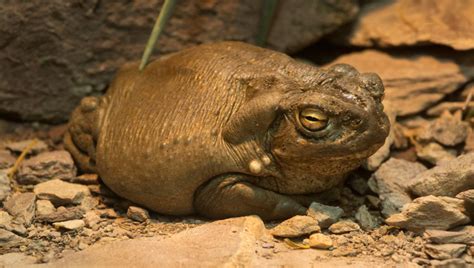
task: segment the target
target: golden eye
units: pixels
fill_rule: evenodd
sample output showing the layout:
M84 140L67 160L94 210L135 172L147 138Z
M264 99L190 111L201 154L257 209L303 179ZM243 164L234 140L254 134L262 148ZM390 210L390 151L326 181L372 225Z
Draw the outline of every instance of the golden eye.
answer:
M303 110L302 110L299 115L299 120L302 125L307 129L311 131L316 131L324 129L327 126L328 122L328 117L321 111L317 109L313 108L308 108Z

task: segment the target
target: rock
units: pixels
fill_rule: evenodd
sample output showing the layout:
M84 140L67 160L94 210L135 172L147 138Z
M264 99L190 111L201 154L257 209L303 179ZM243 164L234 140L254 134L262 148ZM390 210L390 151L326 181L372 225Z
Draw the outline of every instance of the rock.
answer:
M18 247L26 243L26 240L19 236L18 236L11 232L3 229L0 229L0 251L3 251L12 248Z
M329 236L319 233L314 233L316 234L312 234L309 238L309 246L313 248L320 249L328 249L332 247L333 246L333 242L331 238Z
M101 5L94 1L76 5L63 2L56 3L14 2L3 3L0 13L0 31L2 35L0 57L1 80L0 91L0 114L13 119L38 120L53 122L64 121L82 97L89 95L97 95L103 92L117 69L125 62L139 59L163 1L154 0L150 1L121 3L117 2ZM198 44L222 40L238 40L254 43L256 38L263 6L262 2L250 0L240 1L228 1L222 0L198 2L191 0L179 2L164 29L164 33L160 38L155 55L162 55ZM307 1L303 0L281 1L274 17L268 39L268 46L287 51L294 51L309 46L328 33L355 17L358 11L357 1L336 0L328 2L324 0ZM131 38L130 31L134 33Z
M467 122L462 121L461 114L459 112L454 115L451 114L446 110L440 117L433 121L423 129L425 130L418 134L417 139L423 142L436 141L444 145L449 146L454 146L459 144L465 141L467 137L469 126Z
M32 256L29 256L23 253L8 253L6 254L0 255L0 267L25 267L29 265L32 265L36 263L36 258Z
M426 168L421 164L400 159L392 158L387 161L388 162L383 163L377 171L372 174L371 180L374 180L376 187L373 191L379 194L382 204L382 214L387 217L393 214L398 213L405 204L411 202L411 198L407 192L406 185L418 174L426 170Z
M474 14L474 4L470 2L455 2L447 0L429 1L419 1L403 0L395 1L385 0L383 1L374 1L367 5L362 9L358 18L353 24L335 37L334 41L339 43L342 42L357 46L379 46L383 47L394 46L406 46L432 44L438 44L448 46L458 50L468 50L474 48L474 35L472 32L472 27L474 20L470 14Z
M384 83L385 91L385 98L384 103L388 100L398 116L412 115L421 112L435 104L442 99L445 95L453 92L469 79L457 64L450 60L445 59L441 60L428 55L409 55L387 54L383 52L372 50L365 50L341 56L331 63L346 63L352 65L361 72L375 72L381 77Z
M35 211L36 207L35 205L36 197L34 193L17 193L10 198L4 203L4 207L9 213L11 215L19 222L26 226L30 225L35 215Z
M85 213L83 209L80 207L72 207L70 208L60 207L55 211L44 215L40 215L36 217L36 221L41 222L53 223L58 222L64 222L73 220L82 219Z
M2 228L8 231L21 235L26 235L27 232L25 227L20 223L13 219L13 217L5 211L0 211L0 228Z
M26 160L22 164L17 175L17 181L22 184L35 184L47 181L53 179L71 180L72 178L76 176L76 168L69 152L63 150L59 151L46 152Z
M82 220L70 220L68 221L58 222L54 222L53 225L56 229L73 230L79 229L84 227L85 226L85 222Z
M465 102L443 102L429 109L429 110L425 113L430 116L437 117L441 115L444 111L448 111L451 113L453 113L464 108L465 104ZM473 101L468 104L468 107L474 107L474 101Z
M445 230L468 223L470 220L466 215L461 212L463 203L463 201L454 198L446 197L438 197L430 195L415 199L412 203L407 204L399 214L395 214L386 219L386 223L389 225L398 227L417 232L427 229Z
M460 259L447 259L445 260L432 260L430 263L430 265L434 268L459 268L469 267L464 260Z
M248 267L257 266L255 253L256 249L263 250L258 244L258 240L267 239L266 230L262 221L257 216L248 216L217 221L184 231L165 239L158 239L154 237L113 242L109 244L88 248L83 251L75 253L49 264L52 267L72 267L76 266L87 267L121 267L125 266L138 267L170 267L181 266L185 267L198 265L204 267Z
M420 148L422 149L418 150L417 149L417 154L418 158L419 158L430 163L434 165L436 165L444 161L448 161L452 160L456 158L456 151L454 150L447 150L437 143L433 142L432 142L427 145Z
M341 208L333 206L329 206L325 205L315 202L313 202L310 206L307 211L307 215L313 218L317 221L317 223L321 228L325 228L329 227L333 223L337 222L344 212Z
M56 210L53 204L48 200L37 200L36 203L36 216L37 218L40 217L50 214L56 211Z
M99 178L98 174L82 174L82 175L75 177L71 177L70 179L66 179L64 180L73 183L81 184L86 185L95 185L99 184Z
M362 195L366 194L369 189L369 187L366 179L360 176L353 174L352 175L348 180L347 183L350 187L353 190L359 194Z
M445 244L456 243L461 244L474 245L474 232L464 231L453 231L433 230L426 230L424 233L424 238L433 243L440 244Z
M341 234L360 230L360 226L356 223L350 220L343 220L333 224L329 227L329 231L332 233L337 234Z
M85 222L87 226L87 227L92 228L98 224L101 220L100 216L95 212L93 211L87 211L84 216Z
M463 200L464 200L464 205L466 212L466 214L472 219L470 220L474 220L474 189L471 189L460 193L456 195L456 198Z
M16 160L10 153L9 151L5 150L0 150L0 170L9 168L13 166Z
M142 208L134 206L130 206L127 211L127 217L135 221L142 222L143 222L147 221L150 217L148 211Z
M435 259L442 260L448 259L455 258L459 257L466 249L466 245L462 244L446 244L440 245L426 244L425 247L425 252L431 257Z
M10 179L9 179L7 174L8 174L6 170L0 170L0 202L1 202L7 198L10 194L11 192Z
M25 140L16 142L12 142L5 144L5 148L17 154L21 153L29 146L34 142L36 143L30 148L28 154L37 154L48 151L48 146L45 142L41 140L36 139L34 140Z
M89 187L83 185L73 184L56 179L52 180L38 184L34 187L34 191L39 199L48 200L52 202L56 206L74 204L80 204L84 197L90 195Z
M355 215L355 217L360 226L363 230L371 230L379 226L378 222L376 217L375 217L371 214L370 213L365 205L361 206L361 208L360 206Z
M310 234L320 231L317 220L312 217L308 216L302 216L298 215L284 221L277 226L270 230L272 235L278 237L292 238Z
M417 196L435 195L438 196L450 196L452 197L463 191L474 188L474 153L470 153L468 154L462 155L453 160L444 163L431 169L418 174L408 185L408 187L413 194Z

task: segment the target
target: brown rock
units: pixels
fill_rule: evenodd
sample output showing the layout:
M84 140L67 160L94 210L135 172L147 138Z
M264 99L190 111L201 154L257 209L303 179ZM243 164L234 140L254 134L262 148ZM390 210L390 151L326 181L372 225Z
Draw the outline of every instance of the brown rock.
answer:
M112 75L119 66L130 60L139 60L155 20L163 1L154 0L134 2L98 2L94 1L78 4L63 2L54 3L20 2L4 2L0 11L0 31L2 35L0 42L0 68L2 72L0 78L0 113L15 118L34 120L64 121L82 97L103 92ZM155 55L161 55L198 44L221 40L236 40L254 42L256 37L263 5L260 1L247 0L243 1L228 1L224 0L202 1L184 0L177 5L159 41ZM282 1L274 18L268 41L269 46L287 51L303 48L313 43L325 34L355 17L358 10L357 1L336 0L328 2L321 0L313 1L293 0Z
M205 267L252 267L256 259L255 252L258 240L266 238L266 230L262 221L258 217L250 216L217 221L187 230L162 240L153 237L114 242L109 244L86 249L49 264L50 267L78 266L118 267L129 266L144 267L157 266L161 267L188 266L193 266L197 265Z
M388 161L381 165L379 169L373 174L371 178L375 183L376 188L371 190L378 193L382 203L382 214L385 216L389 216L400 211L403 206L411 201L411 199L407 192L406 185L418 174L426 170L426 168L421 164L394 158L388 159Z
M346 63L352 65L361 72L375 72L382 78L385 88L385 100L390 102L399 116L415 114L424 110L435 104L447 94L454 92L457 88L467 81L468 77L463 74L461 69L455 62L448 60L439 60L431 56L425 55L408 56L396 55L392 55L373 50L366 50L361 52L357 52L341 56L331 63Z
M474 221L474 189L471 189L460 193L456 195L456 198L464 200L464 205L466 212L466 213L471 219L471 221Z
M139 222L143 222L147 221L150 217L148 211L145 209L138 207L134 206L130 206L127 211L127 217L131 219Z
M440 117L433 121L428 125L418 135L417 139L424 142L431 141L435 141L447 146L454 146L464 142L467 137L469 126L467 122L462 121L461 113L459 112L453 115L446 110Z
M462 244L446 244L440 245L426 244L425 247L425 252L431 257L435 259L442 260L456 258L460 256L466 249L466 245Z
M76 169L71 155L66 151L54 151L52 152L46 152L24 161L19 170L17 176L17 181L22 184L35 184L53 179L58 179L69 180L76 176Z
M309 216L300 216L298 215L284 221L277 226L270 230L272 235L279 237L292 238L310 234L321 231L319 225L318 227L318 222L313 218Z
M432 230L426 230L424 233L424 237L428 240L433 243L440 244L445 244L454 243L463 244L474 245L474 232L464 231L454 231Z
M313 218L317 221L317 223L321 228L325 228L329 227L333 223L337 222L344 212L341 208L333 206L329 206L325 205L315 202L313 202L310 206L307 211L307 215Z
M432 116L440 116L444 111L448 111L451 113L453 113L464 108L466 104L464 103L466 102L443 102L431 108L427 111L427 115ZM474 109L474 101L473 101L469 103L467 107L473 107Z
M56 210L53 204L48 200L37 200L36 203L36 215L37 219L40 217L50 214L56 211Z
M10 153L9 151L5 150L0 150L0 170L9 168L14 165L14 164L16 160Z
M91 194L88 187L83 185L69 183L57 179L38 184L34 187L34 191L38 198L51 201L56 206L62 205L75 204L80 204L84 197Z
M67 181L73 183L81 184L86 185L95 185L99 184L99 178L98 174L82 174L82 175L75 177L73 177L69 179L64 179Z
M418 196L434 195L439 196L450 196L452 197L463 191L474 188L474 153L471 153L462 155L453 160L444 163L429 170L423 172L419 174L409 183L408 187L412 193Z
M28 154L37 154L48 151L48 146L45 142L41 140L36 139L34 140L26 140L15 142L6 143L5 148L17 154L21 153L34 142L35 142L33 146L29 150Z
M360 230L360 226L356 223L350 220L343 220L333 224L329 227L329 231L335 234L341 234Z
M422 147L418 150L417 151L417 157L428 162L434 165L436 165L444 161L448 161L452 160L456 158L456 151L454 150L449 150L445 149L440 145L438 143L432 142L427 145Z
M74 230L83 228L85 226L85 222L82 220L70 220L68 221L58 222L54 222L53 225L56 229L70 230Z
M23 237L18 236L11 232L3 229L0 229L0 251L4 251L8 249L18 247L26 243L26 239L21 238Z
M7 175L8 174L6 170L0 170L0 202L1 202L7 198L10 195L11 191L10 180Z
M26 255L27 254L19 253L8 253L0 256L0 267L26 267L26 266L35 264L37 260L36 259L35 257Z
M36 217L36 221L41 222L46 222L51 223L68 221L73 220L82 219L85 213L83 209L79 207L70 207L72 208L59 207L57 210L51 213L43 215L39 215Z
M463 209L463 201L454 198L446 197L438 197L430 195L415 199L413 202L406 205L401 213L393 215L386 219L387 224L417 232L427 229L445 230L468 223L470 220L466 215L461 212Z
M328 249L332 247L333 246L333 242L331 238L328 236L323 234L317 233L316 234L312 234L309 238L309 246L313 248L320 249Z
M4 206L7 211L19 222L26 226L30 225L35 215L35 210L36 206L35 205L36 197L34 193L20 193L14 195L5 202L4 201Z
M375 1L363 8L357 20L344 35L346 38L342 41L357 46L402 46L422 44L428 43L446 45L458 50L466 50L474 48L474 35L472 28L474 18L470 15L474 13L474 3L467 1L452 1L448 0L426 1L417 1L405 0L393 1L385 0L383 1ZM345 38L341 35L336 36L340 38Z

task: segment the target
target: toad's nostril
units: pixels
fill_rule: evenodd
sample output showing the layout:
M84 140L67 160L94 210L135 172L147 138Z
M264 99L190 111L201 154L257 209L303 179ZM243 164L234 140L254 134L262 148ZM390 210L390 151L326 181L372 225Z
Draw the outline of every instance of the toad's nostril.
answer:
M373 73L365 73L360 76L360 80L364 88L369 91L372 96L376 99L380 101L382 100L384 93L384 88L383 83L381 79L377 74Z
M336 64L332 66L331 67L330 69L337 73L338 73L349 76L354 77L358 75L359 75L359 73L353 66L346 64Z

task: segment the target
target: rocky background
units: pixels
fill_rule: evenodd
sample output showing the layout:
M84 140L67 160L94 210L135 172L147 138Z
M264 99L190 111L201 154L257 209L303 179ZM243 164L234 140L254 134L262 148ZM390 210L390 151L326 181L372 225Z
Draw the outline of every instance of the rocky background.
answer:
M62 137L69 112L83 96L103 93L117 68L126 61L139 59L161 1L6 1L0 5L0 116L0 167L0 266L19 266L35 263L46 263L50 266L80 265L123 266L167 265L246 266L324 266L395 267L399 266L470 267L474 265L474 75L474 1L466 0L375 1L369 0L294 0L280 1L267 45L318 66L342 62L351 64L362 72L377 72L386 86L385 107L392 123L391 133L384 146L343 184L318 203L313 203L305 216L298 216L282 222L263 222L257 217L245 217L213 222L197 217L171 217L152 213L116 196L103 185L96 174L79 174L70 156L62 147ZM218 40L238 40L254 42L263 1L181 0L158 46L158 54L164 54L197 44Z

